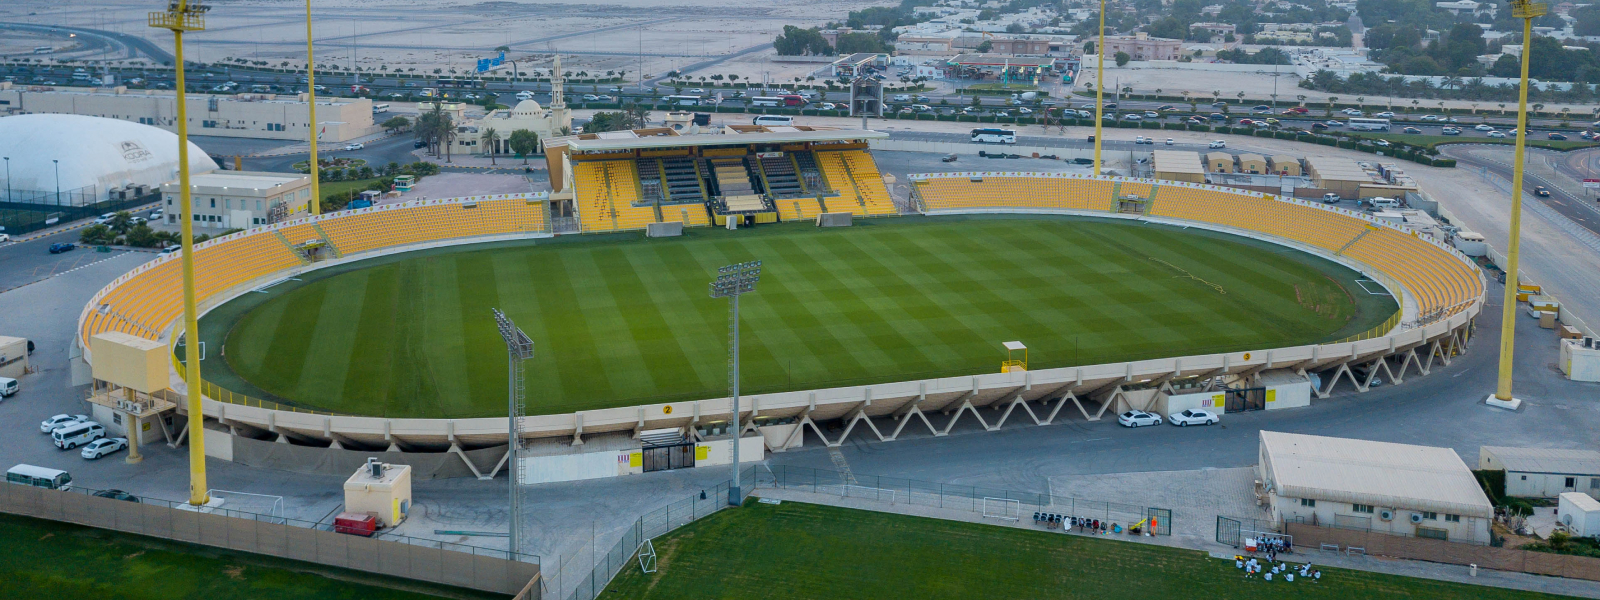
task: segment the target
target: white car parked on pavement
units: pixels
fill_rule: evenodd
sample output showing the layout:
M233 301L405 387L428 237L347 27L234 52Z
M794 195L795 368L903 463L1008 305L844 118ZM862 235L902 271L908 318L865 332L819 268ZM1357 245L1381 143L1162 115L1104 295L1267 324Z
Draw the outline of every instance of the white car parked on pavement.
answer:
M1126 427L1138 427L1150 425L1158 425L1162 423L1162 418L1158 415L1142 411L1132 410L1121 414L1118 418L1118 423Z
M1215 424L1219 421L1219 417L1215 414L1203 409L1189 409L1173 415L1169 417L1170 423L1177 426L1200 425L1208 425Z
M58 428L90 420L88 416L80 414L76 415L59 414L51 417L41 422L40 429L41 433L49 433Z
M83 448L80 454L83 458L91 460L100 458L104 456L128 448L128 439L119 437L117 438L102 438L90 443Z

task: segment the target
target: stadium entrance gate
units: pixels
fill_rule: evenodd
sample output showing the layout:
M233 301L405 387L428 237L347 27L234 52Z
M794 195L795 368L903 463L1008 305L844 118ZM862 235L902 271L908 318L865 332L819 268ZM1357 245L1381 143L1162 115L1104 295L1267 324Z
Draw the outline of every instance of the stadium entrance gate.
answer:
M1225 412L1235 412L1265 409L1266 393L1266 388L1247 388L1245 389L1230 389L1226 391Z
M641 435L644 472L651 472L694 467L696 460L695 444L686 440L675 430L647 432Z

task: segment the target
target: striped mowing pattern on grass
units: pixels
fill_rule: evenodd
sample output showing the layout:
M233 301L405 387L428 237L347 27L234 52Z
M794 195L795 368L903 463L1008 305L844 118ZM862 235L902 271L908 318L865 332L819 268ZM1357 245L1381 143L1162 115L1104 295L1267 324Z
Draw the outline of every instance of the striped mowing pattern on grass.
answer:
M499 306L537 341L530 365L529 413L543 414L722 396L726 389L726 301L709 299L707 285L718 266L757 258L765 262L760 288L743 300L743 389L755 393L994 371L1003 357L1000 342L1023 340L1034 369L1317 342L1364 330L1395 311L1391 299L1346 294L1356 274L1325 260L1237 237L1159 226L1074 218L941 217L935 221L912 218L834 229L781 225L742 231L696 230L679 239L534 243L424 253L379 262L370 268L308 274L305 280L246 297L253 309L213 313L228 330L225 355L229 367L260 390L314 409L394 417L459 418L502 414L505 400L504 350L488 310ZM1307 305L1312 298L1349 298L1349 303Z

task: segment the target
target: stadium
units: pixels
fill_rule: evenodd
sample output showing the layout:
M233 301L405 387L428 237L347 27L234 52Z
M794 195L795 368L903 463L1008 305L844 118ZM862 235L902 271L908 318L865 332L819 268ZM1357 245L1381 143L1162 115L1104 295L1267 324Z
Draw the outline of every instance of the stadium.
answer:
M195 256L206 380L202 385L208 426L252 438L338 448L435 452L507 445L505 348L489 309L500 308L535 340L520 435L526 442L583 442L589 436L675 429L691 439L715 437L732 412L727 387L727 303L706 293L720 265L763 260L762 286L746 300L742 421L764 430L768 450L787 450L809 434L832 446L855 434L889 442L904 435L945 435L963 421L994 431L1013 420L1040 425L1151 405L1181 391L1217 392L1259 409L1266 377L1307 382L1324 398L1342 381L1362 392L1377 378L1398 383L1462 352L1483 300L1483 274L1455 249L1366 214L1280 196L1200 184L1107 176L1009 172L961 172L912 175L909 197L893 198L869 148L878 131L736 126L713 136L652 129L546 140L554 192L414 201L346 211L258 227L197 245ZM91 337L117 331L169 345L180 375L182 294L176 255L140 266L102 289L82 311L77 339L89 361ZM1028 355L1007 355L1003 343L1026 344Z

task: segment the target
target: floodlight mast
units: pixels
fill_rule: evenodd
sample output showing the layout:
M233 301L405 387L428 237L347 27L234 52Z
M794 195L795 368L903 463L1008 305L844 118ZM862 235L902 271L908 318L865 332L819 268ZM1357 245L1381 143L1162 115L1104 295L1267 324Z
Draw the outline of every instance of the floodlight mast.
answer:
M1527 115L1529 80L1529 68L1533 31L1531 21L1549 12L1545 5L1527 0L1512 0L1513 16L1524 21L1523 50L1521 54L1518 114L1516 134L1514 138L1514 168L1511 194L1508 245L1506 259L1500 349L1496 391L1491 397L1495 401L1517 404L1512 392L1513 374L1513 359L1515 344L1515 319L1517 296L1519 289L1520 231L1525 149L1527 134Z
M519 474L518 456L520 448L520 419L524 410L524 383L522 363L534 355L534 343L528 335L519 328L499 309L491 309L499 332L506 344L508 353L508 446L507 455L509 500L509 539L508 548L512 554L509 558L516 561L515 553L520 552L520 508L518 484Z
M719 276L710 284L710 295L714 298L730 298L730 348L729 371L732 405L732 461L733 473L728 499L729 505L738 506L742 500L740 474L739 445L741 439L739 393L740 367L739 336L739 298L742 294L754 292L760 277L762 264L760 260L724 266L718 269Z
M171 30L174 36L175 98L178 143L181 263L184 312L184 333L186 340L184 375L187 384L186 409L189 421L188 430L190 481L189 503L194 506L207 505L210 500L206 480L203 426L203 383L201 377L194 264L193 209L187 131L183 33L187 31L201 31L205 29L204 14L210 10L209 6L184 0L170 0L166 10L148 13L148 26Z

